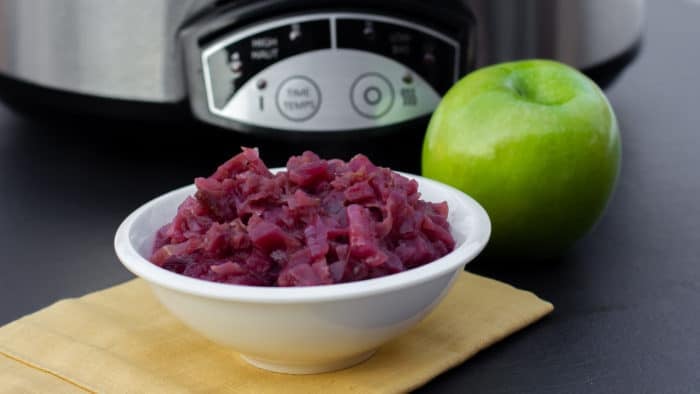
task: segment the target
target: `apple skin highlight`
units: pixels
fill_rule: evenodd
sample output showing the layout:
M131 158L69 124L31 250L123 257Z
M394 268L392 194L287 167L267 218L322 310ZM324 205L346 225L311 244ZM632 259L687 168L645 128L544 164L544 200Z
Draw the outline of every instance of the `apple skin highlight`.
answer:
M590 230L602 214L614 189L620 168L621 148L619 129L613 109L604 94L594 82L577 70L561 63L545 60L528 60L500 64L480 69L466 76L449 90L432 116L424 141L422 157L422 174L460 189L474 198L485 207L493 223L492 239L487 250L487 255L541 259L558 256Z

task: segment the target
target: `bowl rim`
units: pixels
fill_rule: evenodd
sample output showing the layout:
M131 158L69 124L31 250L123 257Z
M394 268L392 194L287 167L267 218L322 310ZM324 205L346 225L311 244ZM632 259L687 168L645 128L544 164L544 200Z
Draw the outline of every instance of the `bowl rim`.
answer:
M119 260L128 270L150 283L172 290L214 299L244 302L275 303L305 303L364 297L417 285L462 268L482 251L489 239L491 232L491 224L485 209L475 200L458 189L440 182L417 175L396 171L395 172L419 182L419 192L421 187L438 188L442 194L451 192L468 215L473 217L475 225L467 229L467 239L450 253L427 264L401 272L381 277L346 283L299 287L277 287L251 286L220 283L190 277L169 271L150 262L137 251L131 240L130 235L136 221L144 214L157 207L174 194L182 193L186 189L195 189L193 184L178 188L157 197L147 202L128 215L117 229L114 240L114 247ZM270 171L278 171L285 168L275 168Z

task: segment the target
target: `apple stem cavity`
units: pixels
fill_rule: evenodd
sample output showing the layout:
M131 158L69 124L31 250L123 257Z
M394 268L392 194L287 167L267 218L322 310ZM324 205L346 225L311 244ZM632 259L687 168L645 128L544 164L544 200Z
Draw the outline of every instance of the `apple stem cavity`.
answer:
M506 87L515 93L515 96L522 100L532 103L547 106L562 105L574 98L576 94L576 81L569 76L563 75L556 69L539 70L531 69L524 69L522 70L512 70L509 76L506 80Z

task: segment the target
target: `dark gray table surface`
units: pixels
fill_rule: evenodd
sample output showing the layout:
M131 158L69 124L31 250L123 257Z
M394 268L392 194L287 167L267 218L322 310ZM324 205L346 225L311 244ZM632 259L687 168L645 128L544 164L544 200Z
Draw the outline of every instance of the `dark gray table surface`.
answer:
M431 382L422 392L536 393L604 392L635 393L700 393L700 2L688 0L649 1L648 25L641 54L607 92L619 118L623 141L623 162L620 180L609 209L594 231L554 264L525 268L514 262L504 268L479 263L475 271L532 291L555 304L556 310L549 317L483 352ZM92 123L76 118L72 123L56 122L48 115L33 119L18 116L0 105L0 325L37 310L61 298L77 296L127 280L132 277L118 262L112 250L113 233L122 219L138 205L163 192L190 182L195 175L206 174L237 149L238 141L218 134L198 134L181 130L179 135L207 136L204 140L174 141L163 130L152 132L159 126Z

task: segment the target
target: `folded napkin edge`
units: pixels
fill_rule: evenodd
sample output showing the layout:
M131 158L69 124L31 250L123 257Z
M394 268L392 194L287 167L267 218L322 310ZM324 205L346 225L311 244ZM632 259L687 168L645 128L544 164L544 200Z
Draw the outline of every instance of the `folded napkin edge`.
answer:
M80 383L48 368L43 367L40 365L27 360L26 359L14 354L15 353L0 348L0 355L12 361L39 372L52 376L81 390L90 393L95 393L97 392Z

